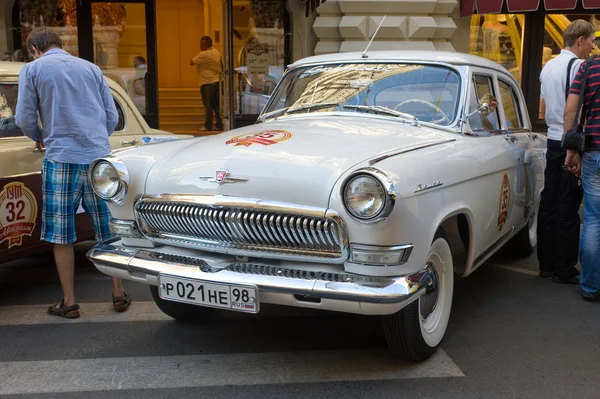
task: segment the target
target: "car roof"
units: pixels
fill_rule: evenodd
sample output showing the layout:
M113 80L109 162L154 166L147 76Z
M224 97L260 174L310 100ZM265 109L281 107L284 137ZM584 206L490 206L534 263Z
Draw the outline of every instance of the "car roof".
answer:
M498 64L484 58L468 54L455 52L423 50L416 51L408 50L396 50L394 51L367 51L367 58L363 58L361 52L351 52L326 54L308 57L304 58L293 63L290 67L295 67L308 64L346 61L359 62L371 62L375 61L392 62L399 62L403 61L416 62L414 61L440 62L455 65L464 65L475 66L492 69L503 72L508 73L506 69Z
M23 68L26 63L20 62L0 61L0 78L7 76L13 76L18 77L22 68ZM113 90L116 87L120 87L115 81L105 75L104 75L109 85Z

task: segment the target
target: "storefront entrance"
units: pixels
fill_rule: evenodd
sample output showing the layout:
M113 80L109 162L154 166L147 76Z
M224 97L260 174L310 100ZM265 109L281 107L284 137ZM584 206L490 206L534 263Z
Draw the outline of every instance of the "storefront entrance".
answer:
M266 101L290 60L290 36L289 19L284 0L128 0L117 2L102 0L17 0L14 7L21 27L21 35L15 39L15 48L22 47L30 30L41 25L54 27L63 40L65 51L96 63L107 76L118 82L127 92L150 126L175 133L198 134L215 134L197 131L204 124L204 112L195 66L190 65L190 60L200 52L200 38L208 35L223 58L223 70L220 82L221 111L226 129L254 123Z

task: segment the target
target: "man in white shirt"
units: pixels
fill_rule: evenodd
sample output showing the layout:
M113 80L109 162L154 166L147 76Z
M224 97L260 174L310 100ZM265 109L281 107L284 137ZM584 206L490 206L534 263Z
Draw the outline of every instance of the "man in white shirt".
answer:
M220 113L219 84L220 73L222 69L221 53L212 46L212 39L208 36L201 37L201 52L190 60L190 65L196 66L197 76L203 102L205 109L205 125L197 130L202 131L208 131L212 130L213 113L215 114L216 124L216 130L224 130Z
M578 284L578 272L575 266L578 262L580 223L578 212L583 193L577 177L563 168L565 162L566 152L561 146L563 131L565 103L570 86L582 62L581 58L587 58L594 46L595 27L585 20L576 20L569 24L563 34L565 47L558 56L546 63L540 75L541 94L544 105L545 120L548 127L548 146L546 156L547 164L545 172L544 184L538 217L538 247L537 254L541 277L552 277L553 282Z

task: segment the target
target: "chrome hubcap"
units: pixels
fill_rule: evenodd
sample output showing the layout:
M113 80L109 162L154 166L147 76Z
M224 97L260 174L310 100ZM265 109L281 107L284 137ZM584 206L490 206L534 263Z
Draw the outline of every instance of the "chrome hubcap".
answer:
M437 273L432 263L427 261L426 268L427 272L431 278L430 282L427 287L425 292L420 298L420 311L422 319L425 320L434 312L438 300L439 290L439 278Z

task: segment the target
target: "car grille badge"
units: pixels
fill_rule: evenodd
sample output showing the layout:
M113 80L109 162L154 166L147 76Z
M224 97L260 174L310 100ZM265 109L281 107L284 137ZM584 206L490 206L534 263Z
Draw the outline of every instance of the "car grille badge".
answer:
M229 177L230 173L228 169L220 168L215 173L215 177L209 177L207 176L199 177L200 180L211 182L215 182L219 184L231 183L244 182L248 181L248 179L240 178L235 178Z

